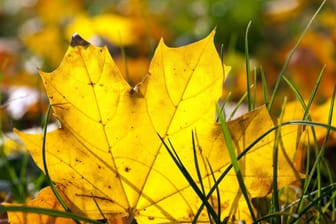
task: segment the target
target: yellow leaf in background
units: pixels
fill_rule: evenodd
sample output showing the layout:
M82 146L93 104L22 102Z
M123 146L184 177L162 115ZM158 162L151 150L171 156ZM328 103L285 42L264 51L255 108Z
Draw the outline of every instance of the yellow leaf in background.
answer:
M84 39L90 39L96 36L101 36L117 46L122 46L129 45L135 43L138 38L139 34L137 31L135 23L131 17L126 17L110 14L104 14L98 15L94 17L90 17L84 14L77 17L74 22L69 25L66 29L66 36L71 37L73 33L80 33Z
M46 215L38 214L34 213L12 212L8 212L7 214L11 224L33 223L36 224L70 224L74 223L73 220L64 218L57 217L53 217ZM46 187L40 191L36 198L28 202L25 206L53 209L63 211L63 208L54 195L50 187ZM67 204L69 201L62 195ZM12 204L6 203L5 205L10 205Z
M312 120L318 122L326 124L328 124L329 114L331 110L331 106L333 108L333 112L331 116L332 120L331 121L331 125L335 127L336 127L336 100L332 106L331 101L331 99L329 99L323 104L319 106L314 108L311 113ZM335 137L336 137L336 133L334 132L329 133ZM326 133L326 129L323 130L325 136ZM320 133L320 134L324 135L321 133Z
M78 208L89 217L96 219L102 219L94 199L109 221L121 218L132 220L134 217L138 223L162 223L191 222L202 203L173 161L157 135L163 136L165 141L170 140L186 168L197 183L198 181L191 140L192 130L196 133L200 169L206 193L213 185L213 176L204 160L208 159L214 171L214 175L217 179L230 163L230 161L220 126L215 123L215 106L221 94L223 80L226 76L229 68L223 65L213 44L214 31L209 36L200 41L178 48L169 48L161 41L150 64L149 74L144 81L133 87L126 82L108 52L107 48L97 48L75 36L61 64L55 71L48 73L40 72L55 115L63 126L59 129L48 133L46 140L47 162L51 178L71 201L71 205ZM275 136L274 132L261 140L240 161L242 172L251 198L267 195L272 189L272 158ZM238 155L257 138L275 125L264 106L228 123ZM235 173L231 170L220 184L222 218L228 216L232 220L250 220L250 215L237 183ZM278 183L280 187L297 180L298 176L290 161L295 152L295 145L296 128L282 128L280 145L278 167ZM17 132L27 146L37 164L43 168L41 151L42 135L30 135ZM209 223L207 212L204 208L197 222ZM211 200L215 207L217 199L214 192Z
M53 25L60 25L66 21L68 19L76 15L82 11L83 9L83 1L79 0L70 0L72 1L64 0L55 0L51 1L38 0L36 3L35 7L36 7L37 14L42 21L46 24Z
M127 58L125 62L122 58L123 57L116 57L118 58L114 58L115 62L123 75L123 76L127 82L133 85L134 85L142 81L145 77L148 72L149 61L147 58L143 57L131 58Z
M60 0L48 1L38 0L34 5L36 12L37 16L33 19L28 20L20 29L20 37L25 47L44 60L44 63L51 66L55 66L59 64L66 49L63 32L63 26L67 23L69 19L73 18L83 10L83 2L80 0L74 0L68 1ZM33 9L31 13L35 12Z
M23 145L14 140L13 139L4 137L0 141L0 145L1 149L5 155L18 154L25 152L26 152L26 150Z
M314 103L309 111L309 113L312 121L321 123L326 124L328 124L329 112L331 108L331 99L330 99L321 105L314 105ZM284 116L284 121L296 120L300 120L303 119L304 113L304 111L301 105L298 101L294 101L287 104ZM316 139L319 141L324 138L327 132L328 131L324 128L320 127L314 127L315 131ZM331 126L332 126L336 127L336 104L334 101L333 110L333 114L331 115L332 119L331 122ZM313 136L311 132L311 128L307 128L308 131L310 136L309 140L310 144L314 144L314 140ZM336 133L334 132L330 132L331 137L336 138Z
M25 46L31 51L51 64L55 65L59 64L62 59L64 48L61 46L64 46L63 41L61 38L61 32L58 26L52 25L46 27L35 33L23 33L21 39Z
M313 133L311 126L307 126L303 129L302 127L297 127L298 131L300 131L300 145L297 150L297 155L295 163L298 170L306 170L306 164L307 144L311 144L310 149L315 150L313 146L315 144L315 140L320 146L325 138L327 133L327 129L318 126L314 126L314 134ZM331 106L331 98L324 103L325 104L319 105L312 105L309 111L310 117L313 122L318 122L324 124L328 124L329 113ZM304 111L301 104L297 101L294 101L287 104L286 107L284 116L283 121L302 120L304 115ZM336 132L331 131L328 139L327 146L335 145L336 139ZM332 119L331 126L336 127L336 119L335 121L336 113L336 103L334 103L333 108L333 114L331 115ZM313 136L316 135L316 141Z

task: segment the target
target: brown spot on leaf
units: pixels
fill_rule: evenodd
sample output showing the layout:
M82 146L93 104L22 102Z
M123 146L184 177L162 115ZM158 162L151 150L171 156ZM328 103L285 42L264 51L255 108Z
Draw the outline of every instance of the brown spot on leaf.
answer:
M92 82L90 82L87 84L93 87L97 84L95 83L91 81Z
M87 47L91 44L90 43L82 38L79 34L75 33L74 33L72 37L70 45L73 47L80 46Z

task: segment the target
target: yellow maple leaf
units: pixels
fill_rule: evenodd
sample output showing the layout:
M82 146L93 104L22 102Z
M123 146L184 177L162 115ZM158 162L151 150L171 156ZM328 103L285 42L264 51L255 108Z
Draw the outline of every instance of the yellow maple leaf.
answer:
M70 207L77 207L90 218L103 219L96 204L109 220L136 218L138 223L172 223L181 222L190 223L202 202L175 164L159 138L158 133L165 141L170 140L186 168L198 184L190 133L195 130L197 141L200 169L206 193L213 185L213 175L218 178L231 161L224 140L220 126L215 123L215 106L222 91L222 84L229 68L223 65L213 44L214 31L209 36L197 42L178 48L169 48L161 41L151 62L148 76L143 82L133 87L128 84L120 73L106 48L98 48L75 36L61 64L55 71L48 73L40 72L55 115L60 121L63 127L49 133L46 138L46 159L51 178L71 201ZM266 196L272 189L272 153L275 137L274 132L260 140L240 161L241 169L250 197ZM275 125L264 106L230 123L229 124L237 154L241 152L260 136ZM219 186L222 215L247 221L251 219L246 203L241 194L234 171L230 171ZM292 182L298 178L290 160L295 151L295 140L292 136L296 129L283 128L278 161L278 183L280 187ZM43 168L41 151L42 135L30 135L17 132L27 146L37 164ZM197 222L209 223L207 212L204 208ZM209 160L214 173L212 174L204 159ZM214 194L211 198L215 208L217 199Z

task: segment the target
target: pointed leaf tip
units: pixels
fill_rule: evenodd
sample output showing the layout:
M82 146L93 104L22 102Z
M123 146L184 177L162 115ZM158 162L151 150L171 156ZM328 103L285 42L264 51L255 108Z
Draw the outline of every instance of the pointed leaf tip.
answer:
M72 36L72 37L70 45L73 47L77 46L81 46L86 47L90 45L90 43L82 38L78 33L74 33Z

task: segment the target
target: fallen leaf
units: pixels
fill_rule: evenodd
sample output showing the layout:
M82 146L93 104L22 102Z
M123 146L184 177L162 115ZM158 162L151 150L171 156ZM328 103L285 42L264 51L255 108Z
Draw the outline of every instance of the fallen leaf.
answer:
M324 128L317 126L312 127L307 125L304 129L302 127L298 127L299 134L300 140L300 144L297 150L297 155L295 163L298 170L304 171L306 168L307 145L311 145L307 147L312 150L315 150L315 141L316 141L320 147L325 138L328 131ZM320 123L324 124L328 124L329 114L331 106L334 108L331 117L333 118L336 117L336 102L334 102L334 105L331 105L331 99L328 99L325 103L321 104L313 104L310 109L309 113L311 121ZM301 104L297 101L292 101L287 104L284 115L283 121L301 120L304 119L304 110ZM332 131L328 135L327 149L329 147L332 149L335 144L336 140L336 132ZM331 119L331 126L336 127L336 119ZM327 150L327 154L328 153L333 154L330 150ZM314 129L314 135L312 131L312 130ZM315 140L314 136L317 138ZM334 162L330 163L333 164Z
M328 124L330 108L333 107L333 113L330 117L335 118L336 116L336 102L334 102L334 105L331 105L331 99L329 99L322 104L313 104L310 109L309 113L311 121L320 123L324 124ZM301 104L297 101L294 101L287 104L284 116L284 121L296 120L300 120L304 119L304 110ZM314 128L316 139L320 143L326 135L327 129L321 127L315 126ZM303 141L312 145L314 144L314 140L312 130L309 126L306 130L306 134L310 136L309 139L304 139ZM336 133L331 130L330 135L331 139L336 139ZM336 126L336 119L332 119L331 122L331 126Z
M11 224L33 223L36 224L72 224L75 222L70 219L58 217L54 217L35 213L11 212L7 212L8 218ZM27 206L53 209L63 211L65 211L54 195L50 187L46 187L40 191L36 198L28 202L24 205ZM64 199L68 204L69 202L66 197L63 196ZM6 203L2 205L14 205L12 204Z
M71 201L72 205L78 208L89 217L95 219L102 219L94 199L106 217L110 220L121 218L131 220L135 218L138 223L162 223L191 222L202 203L173 161L160 140L158 134L166 141L169 139L192 177L198 182L191 140L192 129L196 132L200 168L206 193L213 185L213 177L204 160L208 159L217 178L231 162L220 127L215 121L215 106L222 91L222 84L229 68L223 65L213 44L214 31L209 36L200 41L178 48L169 48L161 41L150 64L149 74L144 81L133 87L126 82L108 52L107 48L96 48L76 35L60 66L51 73L40 72L56 117L60 120L62 127L49 133L46 138L47 164L51 178ZM272 156L275 137L273 133L260 140L240 161L241 169L250 197L264 196L272 190L273 164ZM238 155L258 137L275 125L264 106L228 123ZM231 170L219 186L222 217L229 216L231 220L245 220L249 222L251 218L238 186L235 173ZM278 182L279 188L299 178L291 163L291 159L295 152L295 143L296 129L283 127L278 162ZM42 136L17 132L28 148L37 164L42 168L42 157L41 152ZM209 218L204 208L197 222L209 223ZM215 208L217 198L212 195L211 199Z

